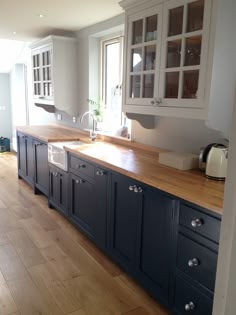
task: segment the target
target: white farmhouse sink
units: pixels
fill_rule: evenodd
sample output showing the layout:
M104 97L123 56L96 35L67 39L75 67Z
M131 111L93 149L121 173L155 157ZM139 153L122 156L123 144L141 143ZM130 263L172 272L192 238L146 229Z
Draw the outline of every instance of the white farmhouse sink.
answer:
M76 147L84 144L83 142L79 141L67 141L65 142L54 142L48 143L48 162L66 171L68 171L68 164L67 153L64 148L64 146L72 147Z

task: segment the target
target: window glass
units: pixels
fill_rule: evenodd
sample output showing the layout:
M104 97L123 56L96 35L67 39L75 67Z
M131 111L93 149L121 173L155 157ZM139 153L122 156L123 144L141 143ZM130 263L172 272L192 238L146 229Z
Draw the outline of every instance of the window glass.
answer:
M122 92L122 72L123 62L122 58L123 54L123 37L119 37L108 40L102 41L102 61L102 80L101 84L102 90L102 98L100 106L101 111L99 127L104 131L119 136L125 137L129 137L130 124L129 120L125 118L122 112L122 106L121 102Z

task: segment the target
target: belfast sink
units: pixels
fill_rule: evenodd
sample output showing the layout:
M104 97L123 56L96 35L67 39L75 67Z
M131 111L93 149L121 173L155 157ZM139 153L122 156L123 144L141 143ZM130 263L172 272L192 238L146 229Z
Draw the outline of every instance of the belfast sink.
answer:
M64 148L65 146L73 148L75 148L84 144L83 142L79 141L68 141L64 142L56 142L48 143L48 162L66 171L68 171L68 166L67 153L65 149Z

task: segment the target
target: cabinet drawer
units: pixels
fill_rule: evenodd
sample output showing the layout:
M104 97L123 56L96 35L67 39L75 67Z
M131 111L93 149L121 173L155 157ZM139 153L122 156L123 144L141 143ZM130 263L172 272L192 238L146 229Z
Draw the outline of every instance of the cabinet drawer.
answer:
M180 216L179 223L184 226L193 231L207 238L216 242L217 243L219 243L220 229L220 224L221 224L220 220L219 220L204 213L188 206L182 204L180 208Z
M76 173L85 175L89 177L94 178L95 167L91 164L81 159L70 155L69 162L70 168L76 172Z
M184 236L180 235L178 237L178 245L177 264L178 268L190 276L194 279L198 281L212 291L214 291L216 271L217 265L217 255L216 253Z
M182 279L178 277L176 278L175 299L175 307L179 314L208 315L212 315L213 300L201 293L199 290Z

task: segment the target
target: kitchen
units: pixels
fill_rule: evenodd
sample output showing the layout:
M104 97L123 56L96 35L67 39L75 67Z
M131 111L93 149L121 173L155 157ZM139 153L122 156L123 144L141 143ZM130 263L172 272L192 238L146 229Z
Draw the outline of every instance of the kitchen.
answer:
M229 119L231 112L229 108L225 107L223 112L220 106L221 101L224 103L229 102L232 95L232 87L235 81L231 80L226 87L221 82L210 80L213 87L209 90L214 94L209 96L208 120L207 125L220 131L218 131L208 128L203 119L180 118L183 113L179 115L179 110L175 108L171 110L172 114L168 113L162 114L166 108L157 107L156 109L146 107L148 115L143 115L137 112L137 107L134 106L134 112L128 116L132 119L136 119L138 121L132 120L132 137L135 141L146 145L150 145L164 149L185 151L194 153L198 153L201 146L205 146L209 143L222 141L222 134L228 138L230 124ZM79 55L78 66L83 84L78 84L78 94L81 99L78 103L83 105L79 114L75 113L78 118L82 114L88 109L86 99L96 99L98 94L98 88L94 79L98 78L99 69L97 60L99 59L95 48L99 47L98 42L98 38L103 38L107 36L107 29L111 29L113 33L118 34L122 37L122 29L121 25L124 24L124 15L121 14L116 17L91 27L78 32L78 41L81 45L78 45ZM49 113L40 107L36 107L32 101L28 103L29 109L29 115L30 125L46 124L55 122L61 126L66 124L69 128L74 127L81 127L79 120L75 125L72 120L73 115L68 115L61 111L55 113ZM215 42L216 48L214 51L221 52L226 56L227 50L227 45L220 45L223 38L227 44L228 37L224 36L219 43L218 36ZM135 175L139 182L155 187L154 182L149 179L140 173ZM226 31L228 24L224 23L224 19L219 19L217 23L217 34L221 35L222 23ZM42 140L42 131L36 135L31 133L27 133L27 129L23 129L23 135L31 136L35 139ZM220 70L222 79L228 70L226 61ZM203 115L203 111L192 109L193 117ZM213 56L214 62L218 62L222 55L214 53ZM96 164L95 167L107 167L104 164L100 165L97 160L91 160ZM228 20L228 16L222 13L228 10L223 8L220 12L225 19ZM160 109L160 115L153 115L153 110ZM126 105L127 112L130 112L130 105L128 102ZM191 112L188 108L184 110L187 116ZM162 187L156 187L162 189L168 193L172 193ZM218 84L221 84L221 93L219 93ZM126 175L130 175L130 170L125 170ZM217 77L217 71L218 67L213 67ZM150 165L156 164L149 158ZM128 158L132 152L125 152ZM88 64L92 65L91 69L86 68ZM175 194L171 194L181 198L182 195ZM83 141L86 141L87 137L83 135ZM91 166L91 161L84 160ZM139 106L138 110L142 110L143 106ZM127 79L132 74L127 73ZM219 314L225 313L219 309ZM153 5L158 3L152 0ZM213 181L212 187L217 184ZM145 76L145 73L141 72L141 75ZM70 160L72 166L72 154ZM220 2L218 3L223 6L225 5ZM188 102L193 103L194 99ZM143 125L149 128L140 127ZM131 1L127 1L128 6ZM176 37L176 42L180 39ZM30 70L27 75L31 75ZM82 127L83 129L86 125L85 123ZM135 152L137 148L132 148ZM74 153L73 149L68 148ZM188 188L191 195L191 189ZM214 314L217 314L217 308ZM131 102L128 98L126 101ZM205 208L208 206L201 205ZM39 145L38 148L43 147ZM61 120L58 120L60 116ZM138 188L143 186L137 186ZM195 204L198 204L196 200ZM116 168L115 171L119 170ZM119 169L121 171L119 164Z

